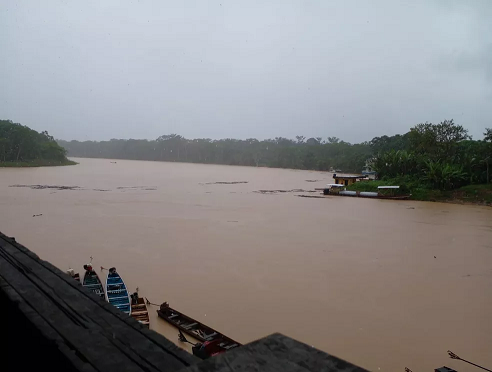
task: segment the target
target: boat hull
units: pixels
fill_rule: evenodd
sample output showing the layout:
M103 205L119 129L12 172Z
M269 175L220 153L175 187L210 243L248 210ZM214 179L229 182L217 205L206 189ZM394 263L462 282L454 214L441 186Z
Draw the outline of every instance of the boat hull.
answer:
M163 303L157 312L160 317L183 332L200 341L201 343L195 345L193 349L194 354L204 359L211 356L222 353L242 345L240 343L226 336L215 330L192 318L183 314L172 308L171 309L167 303ZM208 353L200 353L200 350L204 347L209 349ZM209 352L212 348L213 352Z
M86 269L83 280L82 285L103 299L105 299L105 293L103 285L99 277L95 271L91 269Z
M125 284L123 280L117 272L115 268L111 268L108 273L106 281L106 300L115 307L129 315L131 315L131 305L130 297Z
M373 195L365 195L358 192L353 191L355 192L349 194L347 193L342 193L338 192L338 193L329 192L329 189L323 189L323 194L328 196L355 197L363 198L376 199L398 200L406 200L410 199L411 195L401 195L393 196Z
M141 324L149 328L150 326L150 320L147 306L144 299L142 297L138 297L138 293L134 293L131 297L132 302L131 303L131 316Z

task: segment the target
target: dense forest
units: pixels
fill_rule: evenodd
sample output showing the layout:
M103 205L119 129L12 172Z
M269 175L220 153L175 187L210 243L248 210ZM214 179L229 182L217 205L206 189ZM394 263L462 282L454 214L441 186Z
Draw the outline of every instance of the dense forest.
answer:
M483 140L473 141L469 135L466 129L450 120L446 120L438 124L426 123L416 125L409 132L402 136L389 138L382 142L372 161L372 166L380 179L389 178L403 178L410 182L416 182L434 189L445 190L451 190L465 185L485 183L490 182L490 166L492 162L492 129L486 129Z
M345 172L358 172L367 167L377 172L379 179L442 190L451 190L469 184L489 183L490 179L490 166L492 162L492 129L486 129L482 140L472 140L466 129L450 120L446 120L438 124L422 123L414 126L407 133L400 135L375 137L370 141L357 144L352 144L331 136L324 140L320 137L312 138L297 136L295 140L280 137L265 140L249 139L244 140L230 139L213 140L209 139L187 139L177 134L163 135L154 140L121 140L115 139L100 142L90 141L57 141L60 145L67 149L70 156L121 159L207 163L234 165L259 166L327 171L338 170Z
M7 120L0 120L0 165L45 165L68 164L66 152L69 156L103 158L224 164L318 170L326 171L359 172L365 167L376 171L379 180L391 180L396 183L442 190L452 190L465 185L489 183L491 178L492 148L492 129L486 129L482 140L472 140L466 129L449 119L438 124L424 123L416 125L403 135L374 137L371 141L352 145L333 136L324 140L320 137L307 139L303 136L297 136L295 140L280 137L260 141L256 139L239 140L235 139L188 139L175 134L161 136L154 140L121 140L113 139L109 141L56 141L46 131L39 133L23 125Z
M377 191L377 187L383 185L399 185L401 194L412 194L412 199L423 200L433 200L466 202L484 204L492 204L492 183L490 185L492 157L492 129L486 129L483 140L472 141L467 130L450 120L438 124L426 123L415 125L406 135L390 137L382 137L373 142L373 147L377 149L371 161L372 169L377 172L379 180L370 182L358 182L348 188L352 190L365 191Z
M367 159L371 157L372 151L370 143L351 144L330 136L325 142L320 138L306 138L298 135L295 140L280 137L260 141L256 139L248 139L244 140L230 139L213 140L209 139L187 139L175 134L161 136L155 140L119 140L115 139L100 142L88 141L83 142L73 141L58 141L59 144L67 149L69 156L164 161L223 164L230 165L260 166L284 168L326 170L337 169L353 172L360 172Z
M416 125L403 135L374 137L371 141L358 144L351 144L334 137L328 137L325 141L320 137L307 139L303 136L297 136L295 140L280 137L265 140L249 139L244 140L230 139L213 140L209 139L188 139L175 134L161 136L155 140L131 140L89 141L57 141L60 145L67 149L69 156L162 161L168 161L274 167L300 169L322 170L339 169L345 172L360 172L368 163L382 177L392 177L408 175L425 174L430 180L437 172L454 174L448 183L460 183L459 179L466 179L470 182L487 182L486 174L491 154L492 129L487 129L484 140L472 141L467 130L450 120L446 120L438 124L426 123Z
M57 144L54 138L45 131L39 133L26 126L7 120L0 120L0 166L29 166L74 164L66 159L66 150Z

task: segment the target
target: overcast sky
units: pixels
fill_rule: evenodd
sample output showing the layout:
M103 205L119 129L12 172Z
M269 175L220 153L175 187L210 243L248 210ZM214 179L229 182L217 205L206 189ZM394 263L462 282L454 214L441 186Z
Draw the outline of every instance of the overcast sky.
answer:
M46 130L59 139L98 140L116 138L155 138L162 134L177 133L189 138L260 138L306 136L336 136L350 142L369 140L376 135L403 133L419 122L452 119L469 129L475 139L481 139L485 127L492 127L492 1L297 1L291 0L235 1L146 1L19 1L1 0L0 5L0 118L22 123L38 130Z

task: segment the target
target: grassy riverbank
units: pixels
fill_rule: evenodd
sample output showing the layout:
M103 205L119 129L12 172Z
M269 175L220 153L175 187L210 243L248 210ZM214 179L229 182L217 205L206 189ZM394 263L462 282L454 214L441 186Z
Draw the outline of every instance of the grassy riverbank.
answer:
M21 168L26 167L35 167L56 166L60 166L75 165L79 163L69 160L60 161L56 160L51 160L41 159L43 160L21 161L23 162L8 161L4 162L0 161L0 168L5 167L17 167Z
M411 199L425 201L434 201L460 203L466 203L486 205L492 205L492 183L475 185L469 185L450 191L444 191L427 188L407 180L395 179L380 181L366 181L358 182L353 185L347 187L348 190L361 191L378 191L378 186L400 185L400 194L412 194Z

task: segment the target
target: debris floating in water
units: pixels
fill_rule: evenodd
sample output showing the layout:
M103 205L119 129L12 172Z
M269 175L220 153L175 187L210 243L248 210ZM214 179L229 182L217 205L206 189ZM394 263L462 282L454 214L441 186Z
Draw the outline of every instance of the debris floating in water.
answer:
M124 190L128 189L133 190L139 190L137 189L144 190L156 190L156 187L154 186L122 186L115 188L119 190Z
M295 189L292 189L288 190L260 190L254 191L252 192L266 194L285 193L298 192L311 193L315 193L318 191L314 190Z
M110 189L101 189L97 188L91 189L85 189L79 186L52 185L28 185L17 184L13 185L9 185L9 187L28 188L39 190L45 189L58 190L78 190L76 191L89 190L102 192L113 191ZM124 191L128 189L133 190L146 190L153 191L158 189L154 186L122 186L115 189L119 190Z
M15 185L11 185L8 187L22 187L34 189L47 189L66 190L73 190L80 189L80 187L78 186L73 186L45 185L21 185L17 184Z
M243 184L250 183L247 181L219 181L215 182L201 183L202 184L208 185L215 184L231 185L232 184Z

